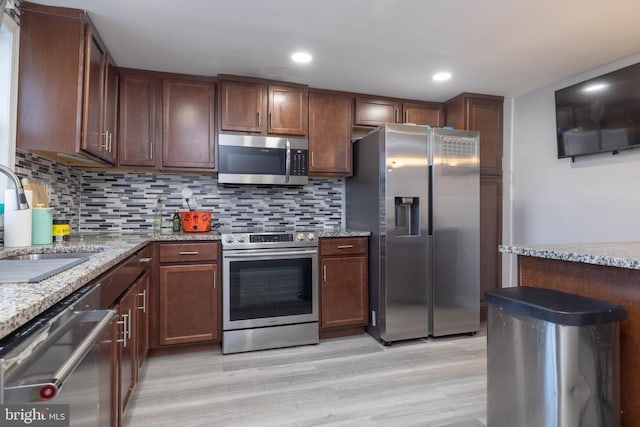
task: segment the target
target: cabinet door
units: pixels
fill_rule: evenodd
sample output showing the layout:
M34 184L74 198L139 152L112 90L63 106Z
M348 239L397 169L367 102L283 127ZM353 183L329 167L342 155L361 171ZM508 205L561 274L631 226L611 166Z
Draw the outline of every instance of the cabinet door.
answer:
M467 130L475 130L480 132L480 173L498 175L502 174L502 167L503 123L502 119L503 115L503 101L478 98L469 98L467 105L467 116L468 120L467 125Z
M150 274L148 269L139 280L136 285L136 305L137 317L136 321L137 327L136 331L137 333L136 339L137 343L136 356L138 371L142 367L147 355L149 347L149 305L150 299L149 295L150 281Z
M498 251L498 245L500 245L502 240L502 177L498 176L481 176L480 181L480 253L481 261L480 266L481 308L483 312L487 309L484 300L484 291L488 289L500 288L502 271L501 264L501 256Z
M403 123L410 123L420 125L428 125L434 127L441 127L443 123L443 109L440 104L416 103L403 103Z
M309 97L309 139L310 163L309 170L310 174L350 176L352 172L352 145L351 141L353 106L353 96L316 92L310 92Z
M103 112L106 51L93 35L90 25L87 25L87 32L85 60L84 107L83 130L83 134L82 149L102 159L103 153L106 146L106 136L102 130L103 124Z
M377 99L357 97L356 99L355 112L355 125L374 126L378 126L385 123L396 123L400 122L400 113L401 105L398 101L383 99Z
M233 81L220 81L219 85L220 95L220 114L221 121L220 126L221 130L249 132L266 132L266 125L267 97L265 91L264 85L255 82Z
M215 83L167 79L163 82L163 152L162 165L165 167L215 169L214 125Z
M105 94L104 107L105 105L104 118L105 122L103 131L106 135L106 147L103 153L103 159L111 163L115 163L117 159L117 120L118 98L118 89L119 77L116 68L109 62L106 69Z
M322 259L321 264L320 280L321 286L321 328L325 328L349 326L365 326L368 322L368 270L366 257L332 257Z
M268 133L279 134L306 136L308 127L308 89L305 87L281 86L270 85L268 88L269 104L269 116Z
M119 165L126 166L142 166L153 167L157 165L155 129L156 78L150 75L134 74L121 74L119 103L120 107L119 126Z
M160 267L160 338L160 345L166 345L210 341L219 339L218 326L218 313L217 306L218 302L217 265L213 264L188 264L184 265L166 265Z
M137 369L136 360L135 361L137 347L136 340L136 326L137 289L133 285L124 295L118 304L118 324L119 328L118 341L120 345L119 350L119 398L118 400L120 417L124 412L131 393L135 385Z

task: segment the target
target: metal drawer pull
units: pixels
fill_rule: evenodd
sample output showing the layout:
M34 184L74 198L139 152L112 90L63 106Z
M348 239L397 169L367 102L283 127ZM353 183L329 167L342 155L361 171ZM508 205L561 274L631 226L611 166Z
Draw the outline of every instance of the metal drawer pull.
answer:
M139 259L139 264L147 264L151 262L152 258L150 257L144 257Z
M199 251L181 251L177 253L180 255L199 255Z
M347 249L352 248L355 246L353 245L338 245L337 248L340 249Z

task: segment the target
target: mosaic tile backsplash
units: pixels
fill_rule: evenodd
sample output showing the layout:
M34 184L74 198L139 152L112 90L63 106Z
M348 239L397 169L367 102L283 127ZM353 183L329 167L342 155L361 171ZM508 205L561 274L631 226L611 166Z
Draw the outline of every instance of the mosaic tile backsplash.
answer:
M21 178L39 179L49 186L49 199L50 205L53 209L53 216L54 220L69 220L73 230L78 230L80 226L79 218L80 208L80 196L82 175L82 171L70 166L64 165L24 151L16 150L16 162L15 173Z
M54 219L67 219L71 221L73 231L133 231L152 228L159 203L162 209L162 229L171 229L171 219L175 210L188 208L181 194L183 189L188 188L194 192L188 204L194 209L211 211L215 222L224 230L240 230L250 228L274 230L290 227L302 229L309 228L337 228L341 226L343 179L310 178L308 185L302 187L239 185L218 185L216 176L200 174L175 174L147 172L84 171L19 150L16 154L16 172L19 176L42 180L50 185L51 191L50 203L54 210Z

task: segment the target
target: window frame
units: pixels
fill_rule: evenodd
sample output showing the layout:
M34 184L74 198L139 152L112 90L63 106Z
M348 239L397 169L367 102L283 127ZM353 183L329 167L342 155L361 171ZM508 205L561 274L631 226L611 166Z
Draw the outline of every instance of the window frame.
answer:
M2 74L9 78L9 84L8 88L9 96L7 100L8 104L7 113L8 111L7 129L0 134L0 162L14 170L15 166L17 119L18 85L19 57L20 33L20 27L5 11L2 15L2 20L0 24L3 33L6 29L11 40L2 43L6 43L0 54L6 54L6 47L9 46L10 52L10 56L8 66L9 72L8 77L3 70ZM7 189L7 182L4 175L0 175L0 189ZM0 199L4 199L4 191L0 191ZM5 81L0 84L6 85ZM5 37L4 33L1 37Z

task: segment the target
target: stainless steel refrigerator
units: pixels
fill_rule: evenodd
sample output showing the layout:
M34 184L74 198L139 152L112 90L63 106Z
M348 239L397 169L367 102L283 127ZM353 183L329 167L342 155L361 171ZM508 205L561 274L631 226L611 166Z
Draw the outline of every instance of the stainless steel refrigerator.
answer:
M346 179L346 228L371 230L369 248L370 314L369 333L384 343L415 338L477 332L479 328L480 273L479 242L479 133L399 124L385 124L354 143L354 176Z

